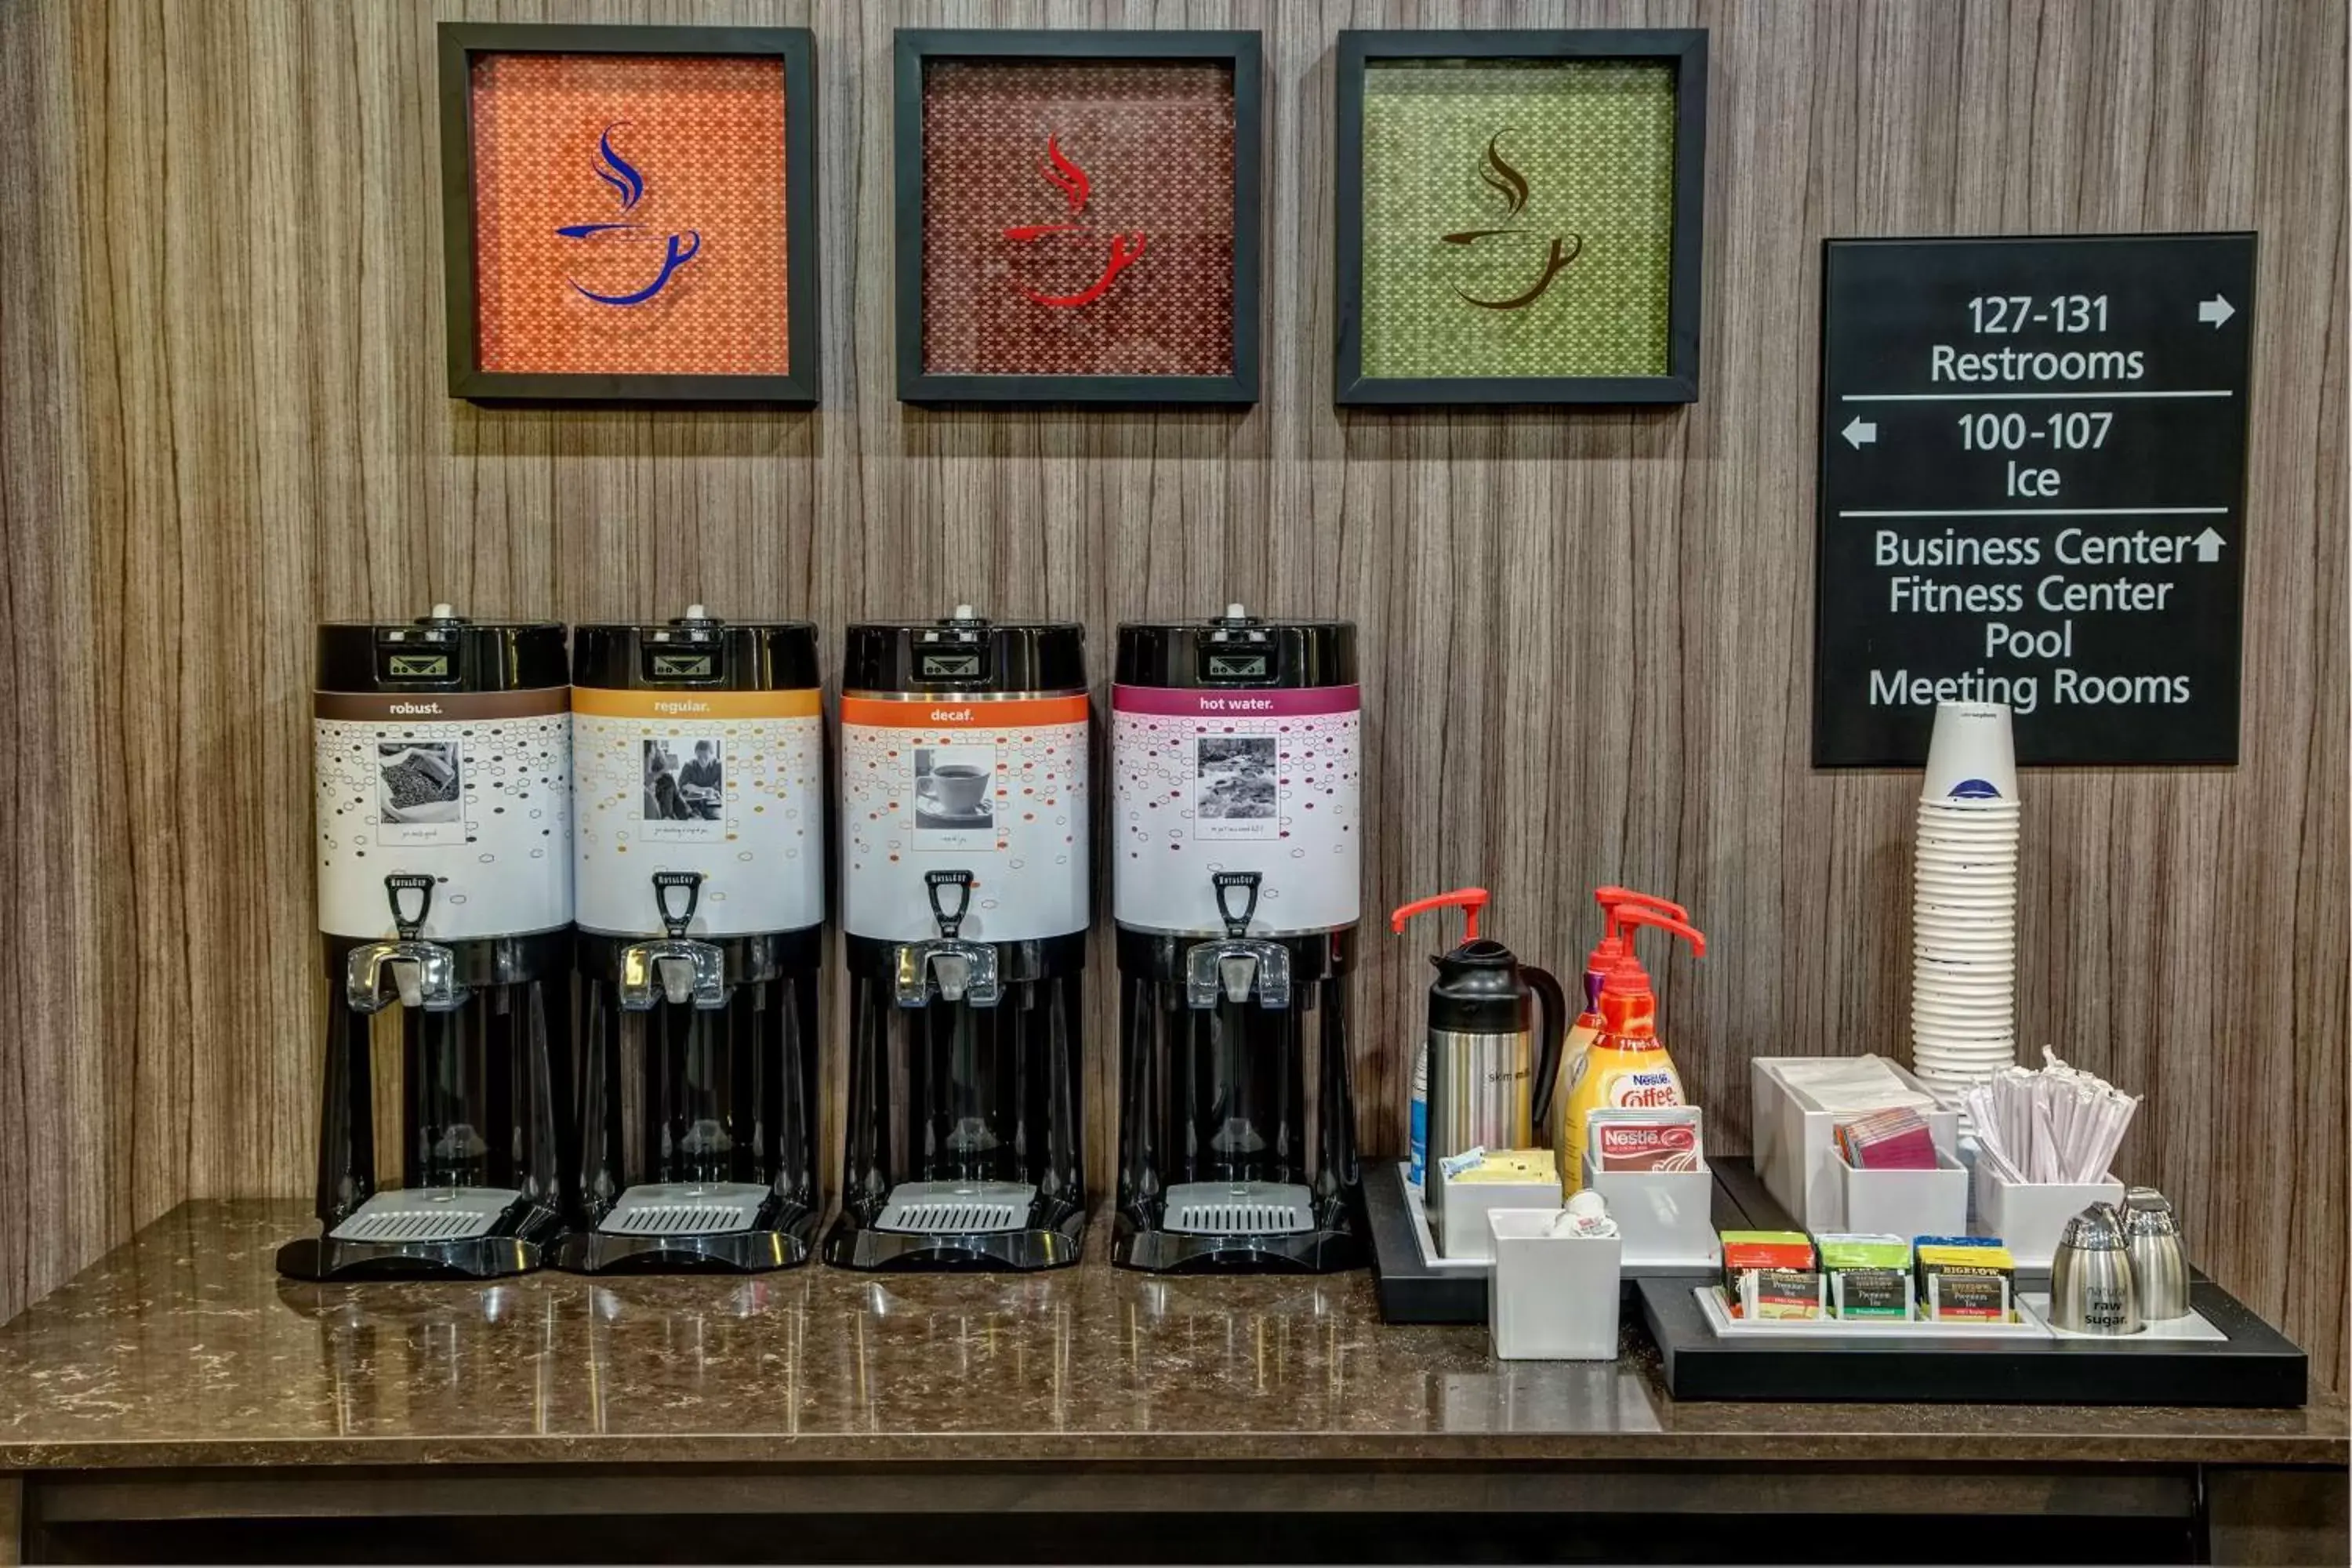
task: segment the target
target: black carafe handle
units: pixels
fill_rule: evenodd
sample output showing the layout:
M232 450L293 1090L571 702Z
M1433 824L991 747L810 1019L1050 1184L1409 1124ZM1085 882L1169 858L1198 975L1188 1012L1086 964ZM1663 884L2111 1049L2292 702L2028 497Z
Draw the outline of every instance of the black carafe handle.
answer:
M1547 1125L1570 1015L1561 984L1548 971L1533 965L1522 965L1521 973L1541 1003L1542 1020L1535 1089L1532 1107L1532 1126L1538 1131Z

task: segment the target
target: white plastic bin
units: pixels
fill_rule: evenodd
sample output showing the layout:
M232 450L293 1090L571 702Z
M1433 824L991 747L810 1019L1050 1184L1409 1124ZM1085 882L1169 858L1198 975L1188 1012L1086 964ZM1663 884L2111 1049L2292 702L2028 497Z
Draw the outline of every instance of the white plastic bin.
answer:
M1599 1172L1589 1146L1581 1166L1583 1185L1601 1194L1620 1229L1625 1268L1686 1268L1698 1273L1720 1268L1721 1248L1712 1215L1713 1173L1703 1165L1697 1172Z
M2018 1269L2048 1270L2066 1222L2096 1202L2122 1205L2126 1188L2111 1173L2104 1182L2086 1184L2037 1184L2007 1182L1994 1171L1990 1161L1980 1156L1974 1169L1977 1216L1976 1234L2003 1240Z
M1910 1240L1921 1236L1958 1236L1967 1234L1969 1209L1969 1172L1959 1162L1939 1147L1937 1170L1859 1170L1840 1158L1844 1200L1844 1230L1854 1233L1890 1234Z
M1440 1165L1433 1163L1427 1168L1437 1188L1437 1201L1429 1213L1429 1222L1442 1256L1449 1261L1491 1261L1491 1236L1485 1217L1490 1211L1549 1207L1556 1214L1562 1205L1559 1181L1456 1181L1446 1176Z
M1769 1192L1799 1227L1813 1232L1858 1230L1845 1214L1843 1163L1835 1140L1835 1124L1859 1113L1829 1111L1783 1078L1780 1069L1784 1061L1819 1059L1805 1058L1751 1058L1751 1138L1754 1163ZM1922 1110L1937 1149L1945 1155L1957 1153L1958 1113L1939 1100L1934 1109ZM1886 1063L1906 1087L1934 1099L1933 1092L1896 1062Z
M1494 1352L1498 1359L1614 1361L1618 1353L1622 1251L1622 1237L1596 1238L1552 1232L1559 1209L1493 1209L1486 1215L1494 1260L1489 1284L1489 1325Z

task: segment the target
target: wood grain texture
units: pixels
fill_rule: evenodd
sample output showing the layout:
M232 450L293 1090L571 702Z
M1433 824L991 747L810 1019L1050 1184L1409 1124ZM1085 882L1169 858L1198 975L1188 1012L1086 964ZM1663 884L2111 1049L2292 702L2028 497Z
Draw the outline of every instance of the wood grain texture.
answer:
M457 4L31 0L0 10L0 125L20 172L0 186L0 484L19 785L0 802L11 937L0 960L20 1028L0 1062L0 1316L184 1195L301 1192L309 1175L318 1007L309 866L308 627L321 616L405 616L437 596L481 615L659 616L695 597L733 615L810 615L824 626L974 601L996 615L1071 615L1095 629L1099 679L1118 618L1198 615L1236 597L1272 611L1356 617L1368 648L1369 908L1468 881L1495 889L1498 932L1533 960L1573 970L1592 934L1586 889L1624 879L1689 901L1714 940L1707 960L1662 962L1669 1040L1726 1148L1744 1146L1750 1054L1900 1048L1907 980L1905 873L1912 776L1808 768L1819 241L1828 236L2259 229L2242 764L2231 770L2036 772L2028 782L2022 1019L2028 1037L2147 1096L2121 1165L2174 1194L2210 1271L2311 1349L2323 1383L2344 1378L2347 967L2345 13L2293 0L1823 0L1820 3L1141 0ZM818 33L825 403L816 413L487 410L444 397L432 22L453 19L810 25ZM1703 400L1666 411L1335 412L1329 402L1332 45L1339 26L1554 24L1712 29ZM1266 34L1265 397L1248 412L921 411L892 399L889 39L897 25L1261 27ZM1368 1145L1396 1145L1427 942L1369 935L1358 1093ZM1107 1178L1114 1103L1108 944L1097 941L1088 1115L1093 1173Z

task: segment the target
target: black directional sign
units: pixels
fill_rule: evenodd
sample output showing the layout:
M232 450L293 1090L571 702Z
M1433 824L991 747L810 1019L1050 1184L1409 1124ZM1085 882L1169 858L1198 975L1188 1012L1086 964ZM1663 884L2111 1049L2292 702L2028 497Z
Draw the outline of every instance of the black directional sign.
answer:
M1814 720L1815 765L1916 765L1923 763L1936 703L1949 700L2003 701L2012 707L2021 763L2234 763L2238 753L2244 477L2255 237L2235 234L1963 240L1829 240L1825 247Z

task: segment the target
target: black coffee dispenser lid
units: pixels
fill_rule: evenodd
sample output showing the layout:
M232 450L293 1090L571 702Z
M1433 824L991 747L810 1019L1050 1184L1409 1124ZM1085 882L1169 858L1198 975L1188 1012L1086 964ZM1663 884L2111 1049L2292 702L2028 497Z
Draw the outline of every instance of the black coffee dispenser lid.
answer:
M475 622L457 616L444 603L412 622L335 621L317 627L315 690L344 693L484 692L563 688L569 681L565 626L556 621Z
M664 623L592 624L577 626L573 632L572 683L579 687L609 689L777 690L814 689L821 684L816 626L811 622L729 622L709 616L701 605L691 605L683 616Z
M1087 689L1083 627L1076 622L1056 621L993 623L961 605L952 616L934 622L855 623L847 628L844 656L844 692L1070 692Z
M1215 619L1154 623L1123 623L1118 626L1115 680L1121 685L1171 688L1307 688L1354 685L1358 680L1355 624L1345 620L1260 619L1235 604Z

